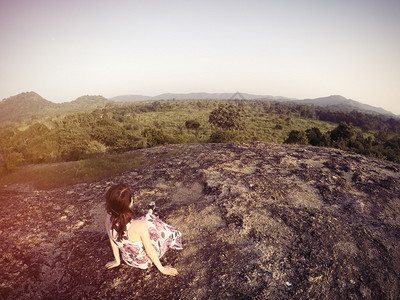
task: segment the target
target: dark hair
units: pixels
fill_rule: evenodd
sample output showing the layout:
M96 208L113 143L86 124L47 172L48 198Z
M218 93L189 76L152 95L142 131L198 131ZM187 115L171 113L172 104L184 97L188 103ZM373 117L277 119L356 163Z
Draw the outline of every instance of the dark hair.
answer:
M117 230L118 240L122 240L122 237L127 225L134 216L133 212L130 208L131 199L132 195L129 187L125 184L118 184L109 188L105 195L106 201L106 209L107 213L111 215L112 229Z

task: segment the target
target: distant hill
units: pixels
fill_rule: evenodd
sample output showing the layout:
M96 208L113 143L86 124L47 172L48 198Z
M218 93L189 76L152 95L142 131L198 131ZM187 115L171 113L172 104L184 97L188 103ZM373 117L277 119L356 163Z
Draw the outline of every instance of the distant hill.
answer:
M198 93L164 93L153 97L140 95L128 95L120 96L109 98L109 100L116 102L130 102L148 100L205 100L223 100L236 99L253 100L260 99L258 100L277 101L293 100L290 98L281 97L277 96L273 96L259 95L243 93L235 92L237 93L210 93L200 92Z
M382 108L377 107L366 104L361 103L357 101L349 99L339 95L334 95L330 96L313 99L295 100L293 102L300 104L314 105L328 108L331 110L335 110L339 111L350 112L354 110L375 114L379 114L395 116L394 114Z
M298 99L278 96L250 94L237 92L235 93L208 93L202 92L200 93L165 93L153 97L140 95L126 95L109 98L110 101L117 102L130 102L152 100L223 100L236 99L269 101L290 102L307 105L312 105L324 107L334 110L346 112L350 112L354 110L375 114L380 114L392 116L397 116L392 113L382 108L376 107L369 105L337 95L312 99Z
M143 101L150 100L153 98L149 96L137 95L121 95L123 96L118 96L107 99L114 102L130 102Z
M5 99L0 102L0 125L9 122L19 122L33 118L43 117L55 114L69 113L78 111L98 108L103 107L108 103L112 103L110 101L102 96L82 96L71 102L59 103L53 103L43 98L33 91L19 94Z
M0 123L7 122L17 122L35 116L41 116L53 110L58 106L58 105L43 98L35 92L25 92L5 99L0 102Z
M110 102L109 100L102 96L98 95L96 96L87 95L79 97L75 100L70 102L66 102L59 104L60 109L68 111L76 111L88 109L93 109L103 107Z
M201 92L203 93L187 93L179 94L169 93L161 94L152 98L156 100L166 99L187 100L185 99L192 100L218 100L235 99L239 99L252 100L261 98L264 96L242 93L207 93Z
M248 94L244 93L165 93L153 97L141 95L126 95L114 97L108 99L99 95L95 96L87 95L80 97L73 101L61 103L53 103L43 98L35 92L25 92L2 100L0 103L0 124L4 124L10 122L19 122L33 118L39 118L56 114L71 113L86 110L90 110L103 107L108 104L115 103L155 100L227 100L231 99L248 100L273 101L303 104L324 107L330 110L334 110L348 112L355 110L366 113L381 114L392 117L399 117L384 109L365 104L337 95L312 99L304 99L302 100L277 96Z

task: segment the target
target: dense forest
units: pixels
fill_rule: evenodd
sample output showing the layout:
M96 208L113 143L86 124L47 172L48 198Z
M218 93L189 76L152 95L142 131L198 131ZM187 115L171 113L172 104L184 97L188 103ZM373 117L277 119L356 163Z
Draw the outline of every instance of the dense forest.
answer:
M119 104L107 104L103 107L90 111L73 113L38 119L32 119L28 122L10 125L0 128L0 173L9 172L21 165L43 163L74 161L84 159L104 153L119 153L137 149L175 143L238 142L265 141L265 142L307 144L317 146L339 148L400 163L400 120L382 115L361 113L356 111L349 113L330 110L318 107L287 103L260 101L220 101L210 100L188 101L171 101L154 101Z

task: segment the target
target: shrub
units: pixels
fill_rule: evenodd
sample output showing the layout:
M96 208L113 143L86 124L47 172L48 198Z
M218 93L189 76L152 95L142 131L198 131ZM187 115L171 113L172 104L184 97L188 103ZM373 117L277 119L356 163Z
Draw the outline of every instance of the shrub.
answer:
M332 141L339 142L342 140L344 141L348 141L352 139L355 135L355 131L354 127L349 125L345 122L341 122L334 130L333 129L330 135Z
M396 162L400 162L400 138L398 137L396 137L386 141L384 145L384 153L388 160L394 161Z
M16 152L12 152L5 155L1 155L0 158L0 174L8 173L9 172L14 171L24 160L23 155L20 153Z
M209 139L209 142L212 143L223 143L230 142L234 141L237 136L237 135L235 132L226 130L217 130L216 132L212 133Z
M185 127L188 129L192 129L196 130L200 127L200 123L198 121L194 120L187 120L185 123Z
M172 138L171 138L160 130L155 128L147 128L142 132L142 136L146 138L146 146L149 147L153 147L157 145L161 145L170 143L172 142Z
M314 127L306 130L306 133L309 143L310 144L314 146L319 146L323 144L322 138L323 136L321 132L318 127Z
M209 121L211 124L223 129L240 129L244 128L245 123L243 118L244 114L244 109L240 106L232 104L220 104L217 109L215 109L210 113L209 117Z
M288 138L284 141L284 143L291 144L308 144L308 139L305 131L292 130L289 134Z

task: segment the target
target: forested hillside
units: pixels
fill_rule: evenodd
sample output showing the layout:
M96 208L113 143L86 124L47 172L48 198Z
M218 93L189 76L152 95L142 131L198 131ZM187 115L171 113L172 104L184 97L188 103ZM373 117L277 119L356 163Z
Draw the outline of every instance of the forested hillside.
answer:
M18 122L35 117L38 115L44 116L54 109L57 105L56 104L44 99L39 95L33 92L27 92L4 99L0 103L0 124L6 122Z
M11 171L18 166L27 164L72 161L84 159L104 153L119 153L131 150L167 144L221 142L242 142L261 141L277 143L291 143L338 148L393 161L400 162L400 120L380 115L370 115L358 112L347 113L330 111L326 109L296 104L261 101L205 101L153 101L125 104L108 104L103 108L82 112L61 115L49 118L34 120L29 124L16 124L0 128L0 166L2 173ZM91 99L80 99L83 103Z
M104 107L110 101L102 96L82 96L71 102L59 103L53 103L43 98L35 92L25 92L2 100L0 103L0 126L4 126L6 124L17 123L35 120L45 117L87 110Z

